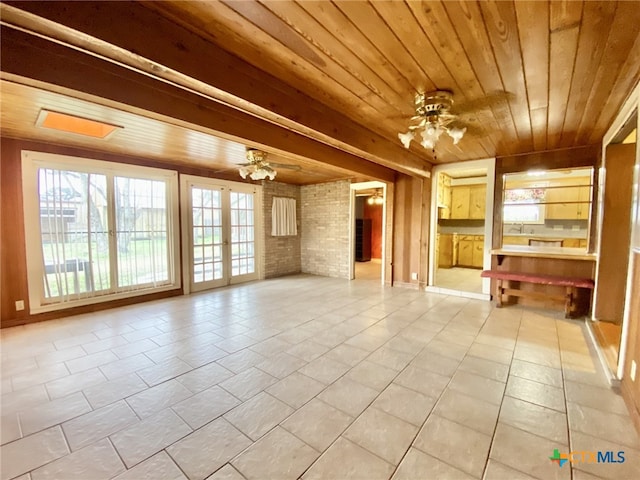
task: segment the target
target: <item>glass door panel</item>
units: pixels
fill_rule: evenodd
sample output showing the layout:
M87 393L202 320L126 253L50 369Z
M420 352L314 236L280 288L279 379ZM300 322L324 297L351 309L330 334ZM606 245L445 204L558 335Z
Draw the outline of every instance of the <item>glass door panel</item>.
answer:
M231 245L231 278L242 277L243 281L249 280L253 277L257 278L255 260L255 235L254 212L254 193L236 192L230 191Z
M192 271L191 282L191 289L197 291L227 284L225 279L224 256L223 213L223 192L221 188L191 185L191 241L192 245L191 262Z
M168 244L166 187L165 182L155 180L124 177L115 177L115 205L118 288L129 290L151 285L158 286L170 282Z
M256 194L253 187L244 188L240 186L231 188L222 182L217 183L196 177L189 177L184 180L187 208L185 215L185 232L189 233L185 241L185 251L191 268L188 274L190 291L199 291L260 278L256 259L258 252L256 244Z
M107 213L107 176L75 171L41 168L38 173L40 228L41 242L44 264L44 303L66 301L90 296L94 293L112 290L109 238L109 219Z

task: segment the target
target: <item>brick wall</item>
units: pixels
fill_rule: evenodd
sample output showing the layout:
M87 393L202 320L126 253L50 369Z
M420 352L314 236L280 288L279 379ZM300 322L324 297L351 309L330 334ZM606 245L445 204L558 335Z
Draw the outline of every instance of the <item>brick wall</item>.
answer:
M349 223L350 181L340 181L328 183L301 186L301 252L302 272L345 279L349 277Z
M291 185L278 182L264 181L263 186L264 251L264 278L271 278L301 272L301 208L300 187L296 185ZM272 205L274 196L296 198L296 212L298 231L298 236L271 236L272 220Z

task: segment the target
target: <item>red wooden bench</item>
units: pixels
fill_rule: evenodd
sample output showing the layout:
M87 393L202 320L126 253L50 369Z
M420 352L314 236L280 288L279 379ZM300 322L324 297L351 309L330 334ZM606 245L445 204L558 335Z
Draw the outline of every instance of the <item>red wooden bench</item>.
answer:
M530 273L513 272L496 270L486 270L481 273L481 277L496 279L496 299L497 307L502 307L503 303L503 295L512 296L537 298L556 301L563 302L565 306L565 317L570 318L577 312L576 304L577 288L594 289L594 281L590 279ZM545 292L541 292L525 291L514 288L508 283L506 289L503 283L504 281L509 282L523 282L537 284L559 286L567 287L565 295L552 295Z

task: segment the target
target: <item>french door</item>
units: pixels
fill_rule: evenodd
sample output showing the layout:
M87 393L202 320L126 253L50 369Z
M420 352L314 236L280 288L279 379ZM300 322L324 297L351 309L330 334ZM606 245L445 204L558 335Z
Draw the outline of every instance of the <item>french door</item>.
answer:
M259 187L190 176L183 176L183 187L183 213L186 249L185 262L185 283L188 275L188 289L193 292L209 289L259 278L257 230L258 195Z

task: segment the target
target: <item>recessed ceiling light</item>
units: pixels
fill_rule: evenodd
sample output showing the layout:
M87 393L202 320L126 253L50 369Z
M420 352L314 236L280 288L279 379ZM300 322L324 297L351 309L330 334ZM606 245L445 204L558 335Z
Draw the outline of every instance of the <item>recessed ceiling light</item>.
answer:
M64 113L42 109L38 117L36 124L37 126L95 138L105 139L118 129L123 127Z

